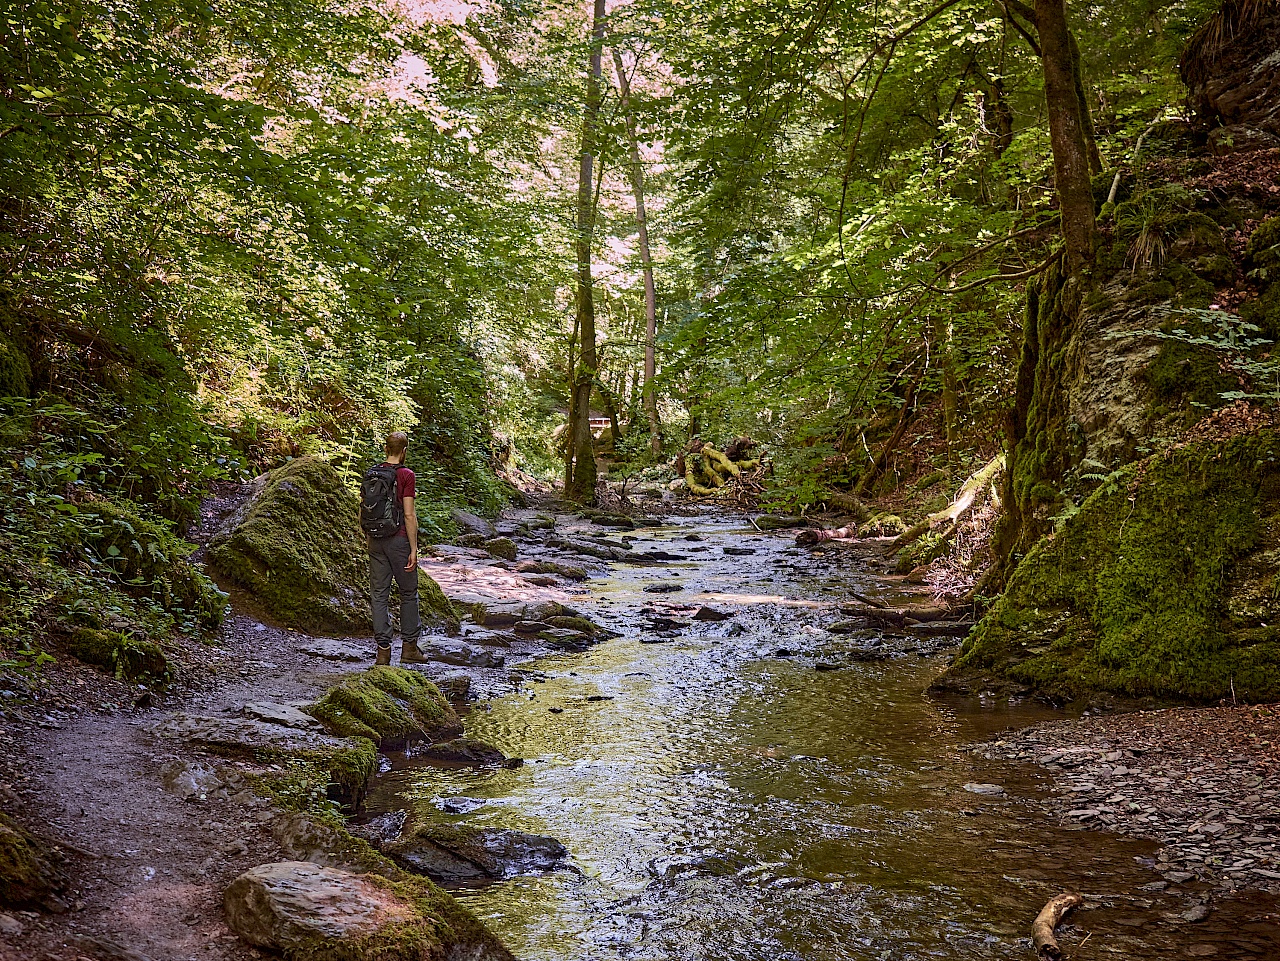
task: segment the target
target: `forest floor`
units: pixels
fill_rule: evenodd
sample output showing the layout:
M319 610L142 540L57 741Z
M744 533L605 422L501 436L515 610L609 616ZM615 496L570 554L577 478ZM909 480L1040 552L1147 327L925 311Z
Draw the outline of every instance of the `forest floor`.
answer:
M221 893L234 877L256 865L287 858L276 834L280 811L252 785L260 764L221 760L163 735L177 712L237 716L253 703L305 704L345 673L372 663L370 638L322 639L270 624L250 612L244 598L233 597L233 613L210 642L186 641L175 657L183 666L180 683L164 694L148 694L65 658L46 671L32 697L0 714L0 805L62 855L68 886L41 911L0 912L0 958L4 961L151 961L187 959L234 961L262 956L226 928ZM1067 824L1157 839L1162 846L1153 885L1199 884L1196 890L1280 889L1280 708L1221 707L1084 718L1037 726L978 748L993 757L1037 762L1054 772L1057 793L1043 803ZM423 563L449 594L501 600L570 600L582 588L559 578L521 574L480 550L443 546ZM475 698L510 692L520 681L517 665L547 651L545 643L467 625L463 647L499 653L482 666L428 665L432 678L466 671ZM520 538L521 556L601 569L605 559L578 551L619 542L616 537L557 539L560 531L517 531L516 521L536 516L528 509L501 521L497 532ZM849 564L875 558L875 544L817 548L844 551ZM229 505L216 500L207 504L202 530L213 526Z

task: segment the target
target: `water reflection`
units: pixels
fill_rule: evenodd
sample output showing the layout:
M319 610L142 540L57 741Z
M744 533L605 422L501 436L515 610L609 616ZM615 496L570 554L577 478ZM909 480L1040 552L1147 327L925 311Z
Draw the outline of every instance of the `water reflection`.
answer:
M965 959L1029 957L1026 928L1042 902L1064 888L1080 888L1091 902L1064 940L1073 958L1280 958L1274 898L1220 902L1207 922L1192 926L1178 920L1186 895L1138 890L1159 877L1150 871L1151 844L1053 827L1027 800L1046 787L1042 774L982 761L963 751L964 744L1048 714L1031 706L979 712L920 694L940 665L918 656L815 672L814 658L836 658L851 641L820 630L834 615L819 608L839 583L867 593L875 584L839 567L837 552L812 557L779 538L753 536L754 556L726 556L718 549L749 536L727 525L702 524L699 560L663 569L621 567L608 579L591 582L594 597L611 601L594 609L625 636L584 654L539 662L548 679L469 715L467 732L529 762L518 770L475 771L401 767L378 782L372 807L416 806L434 817L552 834L571 850L577 871L508 881L461 895L524 959L780 960L791 959ZM641 644L645 610L712 599L733 621L697 626L666 645ZM964 790L969 782L1002 783L1008 794L987 798ZM654 597L645 584L683 578L683 592ZM800 655L789 660L762 656L782 644ZM470 810L450 816L440 806Z

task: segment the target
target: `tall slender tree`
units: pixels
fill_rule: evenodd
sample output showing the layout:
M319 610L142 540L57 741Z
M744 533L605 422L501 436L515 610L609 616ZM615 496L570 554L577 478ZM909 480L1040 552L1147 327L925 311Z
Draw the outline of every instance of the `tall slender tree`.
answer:
M657 405L656 386L656 296L645 204L644 173L639 147L637 128L631 97L630 83L620 51L614 47L612 53L629 143L631 167L631 179L638 230L638 244L642 265L646 316L643 385L643 406L649 426L651 451L654 456L661 455L662 437Z
M597 476L593 438L590 425L591 396L597 372L597 364L592 253L596 215L594 183L594 163L597 146L601 101L602 53L606 14L605 0L593 0L591 40L582 130L578 186L575 249L577 270L576 317L579 340L578 363L575 373L570 410L569 443L566 464L565 493L569 499L582 503L593 503Z

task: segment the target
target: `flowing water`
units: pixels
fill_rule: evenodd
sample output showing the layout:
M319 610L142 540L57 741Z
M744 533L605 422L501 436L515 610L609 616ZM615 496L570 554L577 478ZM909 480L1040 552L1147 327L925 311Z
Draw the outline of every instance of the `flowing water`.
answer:
M616 565L608 577L591 579L577 606L624 634L583 654L546 658L532 665L546 676L467 715L467 732L527 761L517 770L471 770L401 765L381 778L369 802L374 810L414 806L428 817L525 830L558 838L572 852L572 870L502 882L458 895L525 960L726 961L1030 958L1029 923L1043 902L1063 889L1080 889L1090 900L1062 941L1073 959L1202 957L1280 959L1274 899L1218 901L1209 920L1192 926L1180 920L1187 895L1138 890L1161 878L1151 870L1153 845L1058 827L1040 813L1033 799L1049 787L1044 773L980 759L964 746L1060 713L1032 706L947 704L922 693L946 658L897 639L898 657L861 663L846 656L870 638L829 634L822 628L840 616L829 605L849 592L880 593L883 589L839 548L815 553L793 547L789 537L760 535L737 520L711 518L639 534L636 549L658 546L689 558L659 566ZM645 612L692 601L735 614L731 620L696 625L664 643L650 644ZM463 817L440 813L440 799L461 796L485 802ZM983 796L964 789L971 782L1003 784L1006 795ZM648 594L644 586L677 580L680 593ZM724 547L757 551L747 556L724 554Z

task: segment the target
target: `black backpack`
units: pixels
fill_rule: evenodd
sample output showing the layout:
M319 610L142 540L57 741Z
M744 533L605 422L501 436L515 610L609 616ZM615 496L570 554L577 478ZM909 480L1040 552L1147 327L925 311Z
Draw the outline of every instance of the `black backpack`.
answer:
M369 468L364 474L361 485L360 526L367 534L375 538L387 538L395 535L404 522L402 502L397 495L396 479L398 466L384 463Z

